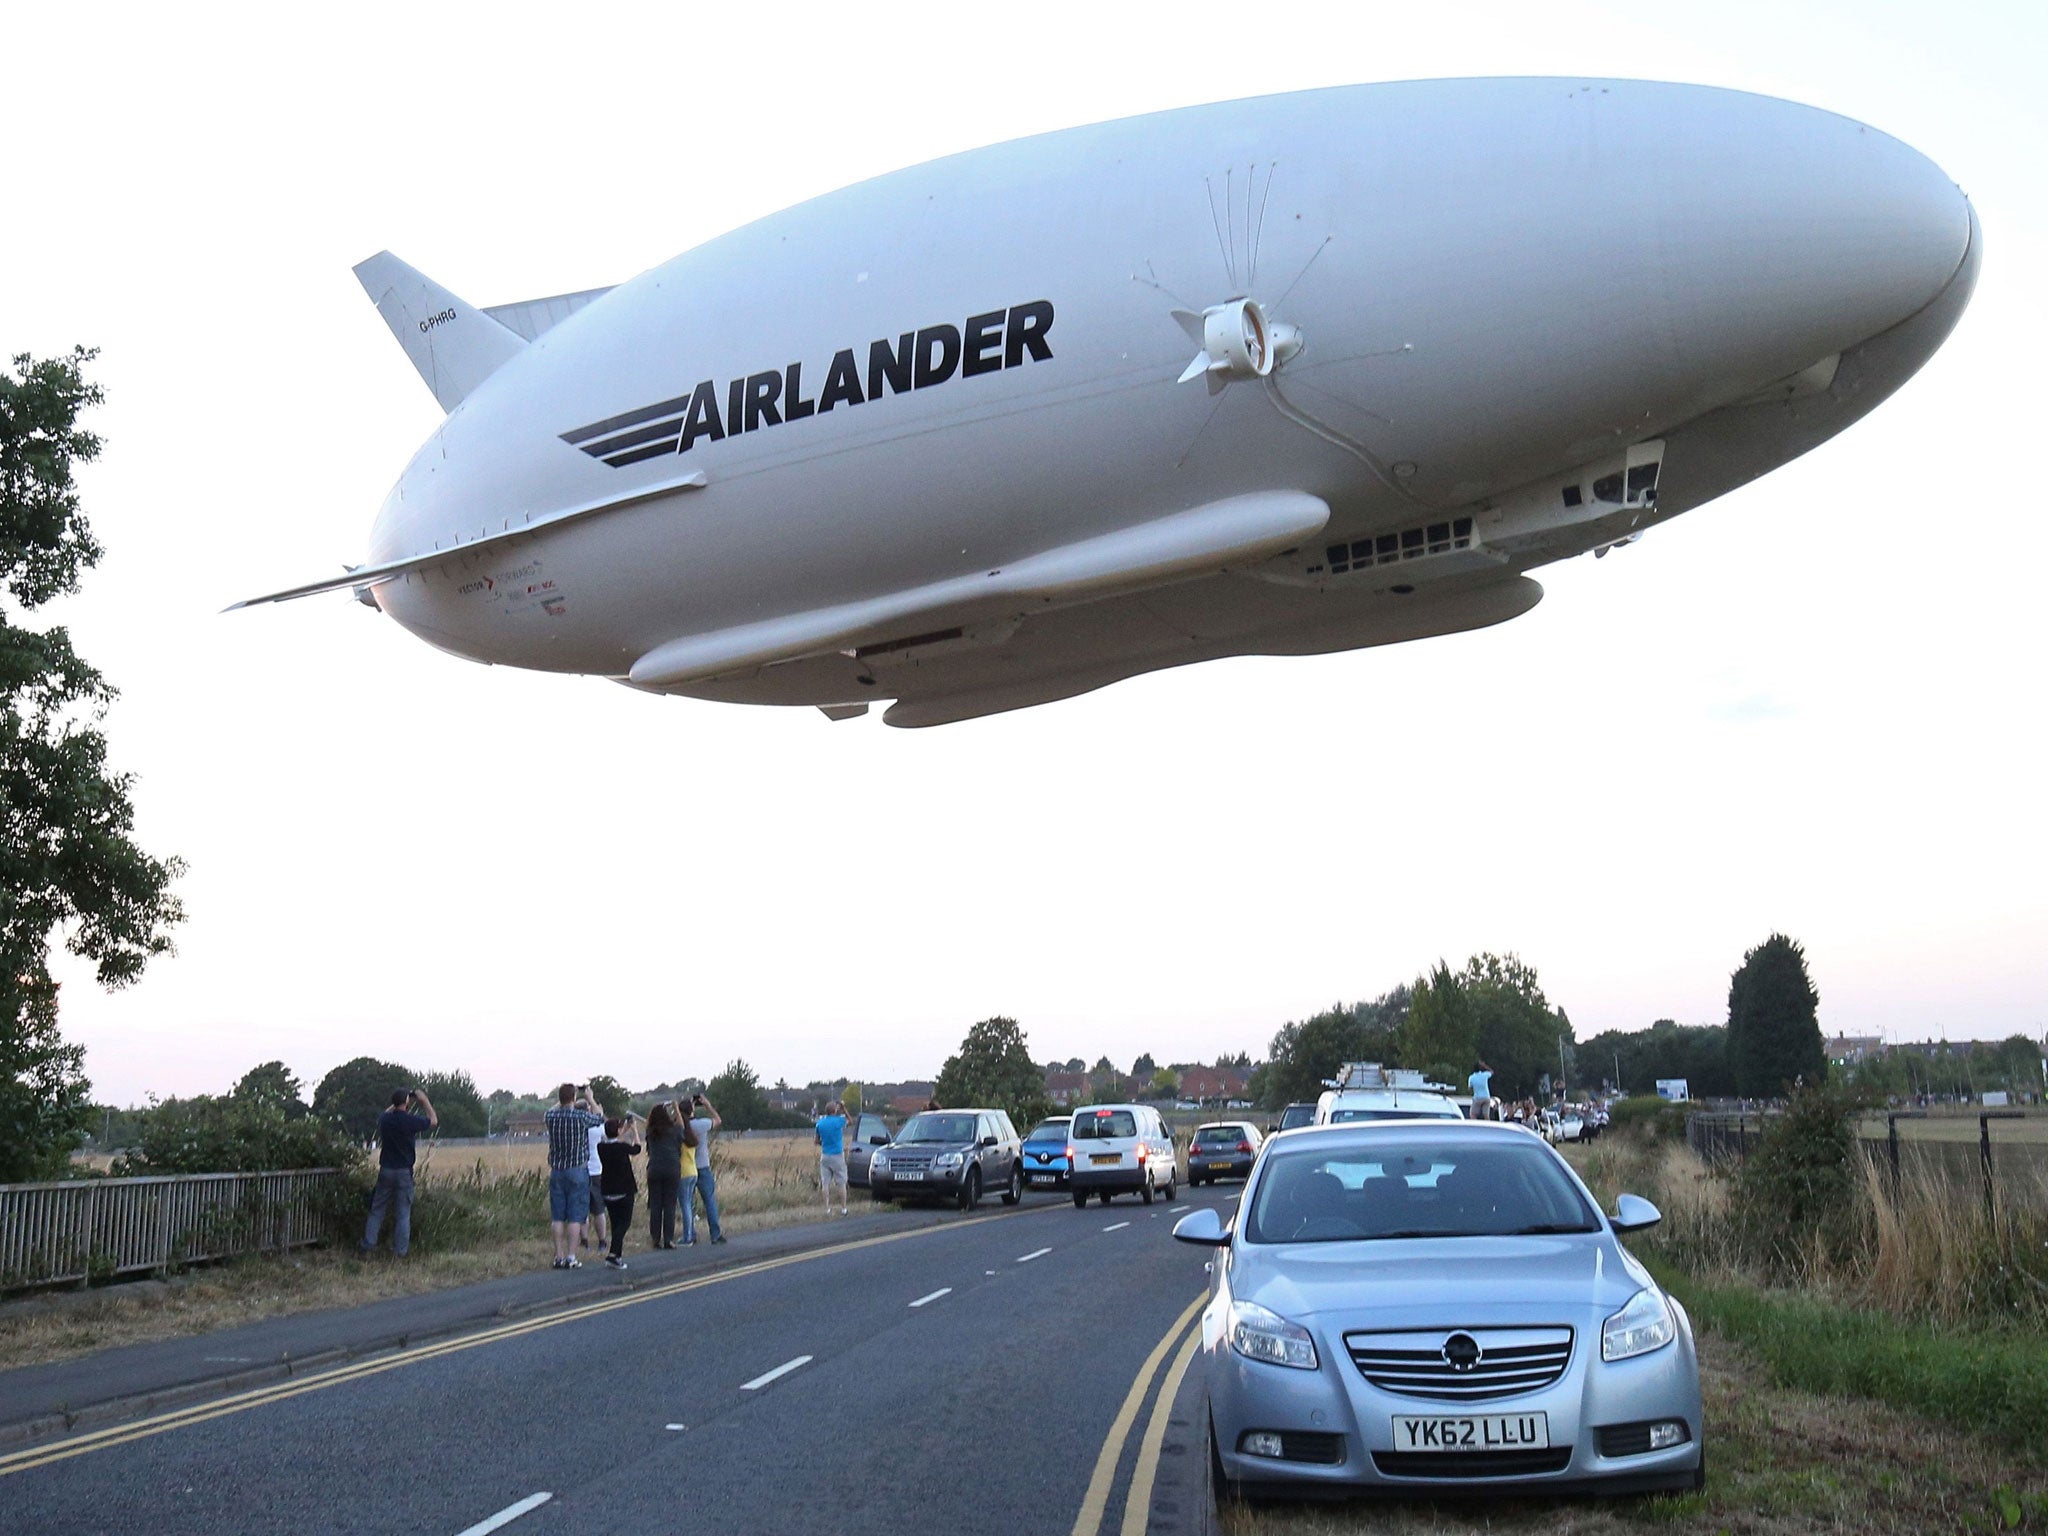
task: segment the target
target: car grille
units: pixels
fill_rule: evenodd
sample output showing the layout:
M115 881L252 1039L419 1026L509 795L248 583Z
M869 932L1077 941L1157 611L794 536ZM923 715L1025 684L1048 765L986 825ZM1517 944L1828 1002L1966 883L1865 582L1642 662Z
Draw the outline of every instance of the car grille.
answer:
M1414 1478L1457 1479L1499 1477L1521 1477L1550 1474L1564 1470L1571 1463L1571 1447L1537 1450L1445 1453L1376 1451L1372 1454L1375 1468L1384 1475Z
M933 1160L933 1154L929 1152L909 1152L890 1149L886 1171L892 1174L909 1171L921 1171L928 1170Z
M1344 1343L1360 1373L1377 1388L1400 1395L1466 1402L1502 1398L1543 1389L1559 1379L1569 1364L1573 1339L1572 1328L1558 1326L1530 1328L1486 1328L1416 1332L1365 1332L1345 1334ZM1464 1364L1476 1344L1478 1357ZM1453 1347L1458 1340L1471 1343Z
M1027 1153L1027 1161L1043 1167L1059 1164L1063 1165L1065 1161L1064 1150L1056 1151L1032 1150Z

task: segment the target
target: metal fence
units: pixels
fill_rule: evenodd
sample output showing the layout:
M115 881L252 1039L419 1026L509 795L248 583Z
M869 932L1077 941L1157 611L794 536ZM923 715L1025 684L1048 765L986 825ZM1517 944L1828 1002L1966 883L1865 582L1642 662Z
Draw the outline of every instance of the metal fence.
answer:
M247 1253L308 1245L328 1236L332 1196L341 1192L339 1169L94 1179L0 1186L0 1290L104 1278Z
M1763 1120L1761 1114L1696 1113L1686 1118L1686 1140L1691 1150L1709 1164L1746 1157L1762 1136Z

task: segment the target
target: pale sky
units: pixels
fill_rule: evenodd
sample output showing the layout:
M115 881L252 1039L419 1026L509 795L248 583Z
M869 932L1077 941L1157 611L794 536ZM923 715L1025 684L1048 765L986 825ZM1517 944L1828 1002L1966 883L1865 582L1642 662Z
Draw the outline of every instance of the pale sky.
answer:
M600 1070L641 1085L749 1060L767 1079L929 1075L979 1017L1016 1015L1038 1057L1260 1055L1278 1024L1484 949L1519 951L1585 1036L1658 1018L1720 1023L1741 952L1778 929L1804 941L1829 1030L1992 1037L2048 1027L2048 819L2042 807L2045 523L2037 487L2048 219L2043 11L2030 3L1517 4L1500 5L537 7L30 9L9 16L10 220L0 247L0 351L99 346L106 453L82 483L107 559L57 617L124 694L107 721L114 764L133 773L143 845L190 861L179 951L112 996L66 962L62 1018L104 1100L218 1090L276 1056L309 1080L362 1052L524 1090ZM1742 87L1847 113L1932 156L1972 195L1986 235L1982 280L1956 335L1894 399L1822 449L1616 553L1537 571L1549 597L1526 618L1473 634L1316 659L1243 659L1151 675L1069 702L928 731L636 694L605 682L487 669L440 654L342 596L222 616L224 604L360 562L380 500L440 414L349 271L386 246L472 302L489 305L616 282L748 220L877 172L1033 132L1230 97L1381 79L1516 74L1643 77Z

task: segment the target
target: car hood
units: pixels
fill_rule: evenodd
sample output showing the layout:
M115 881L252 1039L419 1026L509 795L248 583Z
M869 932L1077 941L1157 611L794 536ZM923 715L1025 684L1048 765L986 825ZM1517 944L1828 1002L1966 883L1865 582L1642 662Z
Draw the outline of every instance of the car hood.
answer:
M960 1152L978 1149L978 1142L971 1140L957 1141L935 1141L893 1142L886 1148L877 1148L876 1151L919 1153L935 1155L952 1152Z
M1650 1281L1646 1271L1604 1232L1584 1235L1415 1239L1243 1246L1232 1252L1231 1292L1297 1321L1342 1314L1348 1327L1379 1321L1388 1326L1429 1326L1434 1321L1482 1321L1481 1313L1509 1318L1535 1308L1554 1313L1567 1308L1617 1309Z

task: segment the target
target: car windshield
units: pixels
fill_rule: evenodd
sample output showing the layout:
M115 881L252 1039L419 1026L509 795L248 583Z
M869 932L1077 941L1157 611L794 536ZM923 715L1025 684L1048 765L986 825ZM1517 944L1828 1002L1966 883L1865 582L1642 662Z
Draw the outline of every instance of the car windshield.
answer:
M1063 1118L1045 1119L1035 1125L1025 1139L1033 1141L1064 1141L1068 1131L1069 1121Z
M1244 1230L1248 1243L1275 1243L1595 1232L1596 1214L1554 1156L1535 1141L1409 1139L1388 1135L1338 1150L1281 1151L1278 1142L1268 1156Z
M1280 1122L1282 1129L1294 1129L1309 1125L1313 1122L1316 1106L1304 1104L1289 1105L1284 1111Z
M1431 1107L1358 1109L1333 1109L1329 1120L1331 1124L1373 1121L1426 1118L1463 1118L1454 1114L1446 1116L1439 1108Z
M897 1139L898 1143L961 1143L975 1140L975 1115L967 1114L926 1112L916 1115L908 1122Z
M1130 1138L1137 1134L1135 1116L1130 1110L1099 1110L1075 1117L1071 1132L1074 1139Z

